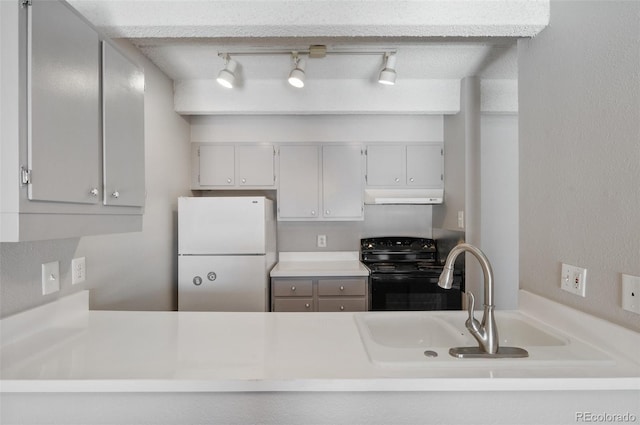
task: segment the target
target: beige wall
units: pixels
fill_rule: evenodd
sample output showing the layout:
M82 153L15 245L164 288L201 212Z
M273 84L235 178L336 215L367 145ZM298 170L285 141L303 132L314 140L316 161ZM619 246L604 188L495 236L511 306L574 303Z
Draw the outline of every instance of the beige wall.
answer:
M520 237L520 284L522 288L636 330L640 330L640 316L621 310L621 273L640 276L640 23L640 3L616 1L551 1L551 25L533 39L519 41ZM586 299L560 290L560 269L563 262L587 268Z

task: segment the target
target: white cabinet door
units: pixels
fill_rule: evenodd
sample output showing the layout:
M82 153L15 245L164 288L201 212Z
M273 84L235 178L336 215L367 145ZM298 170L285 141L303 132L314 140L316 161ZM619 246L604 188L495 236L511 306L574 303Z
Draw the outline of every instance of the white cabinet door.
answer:
M260 145L258 146L236 146L236 177L238 185L243 186L274 186L274 149L272 145Z
M145 195L144 179L145 175L144 162L144 77L143 70L119 52L107 42L103 42L103 143L104 165L104 205L133 206L143 206Z
M319 204L319 186L320 182L319 165L319 147L312 145L284 145L279 148L279 176L278 199L278 219L309 219L316 218L320 215Z
M324 145L322 149L322 180L323 202L322 214L324 219L363 219L363 197L362 148L358 145Z
M398 186L405 185L406 180L405 169L405 145L400 144L396 145L369 145L367 148L367 186Z
M235 157L234 146L230 145L202 145L200 148L199 165L200 171L200 185L205 186L233 186L235 183L234 179L235 169Z
M28 166L32 173L28 196L32 200L94 204L100 201L101 183L99 162L100 134L100 47L98 34L65 3L54 1L33 1L29 8L28 67Z
M407 145L407 185L438 188L443 186L443 166L442 145Z

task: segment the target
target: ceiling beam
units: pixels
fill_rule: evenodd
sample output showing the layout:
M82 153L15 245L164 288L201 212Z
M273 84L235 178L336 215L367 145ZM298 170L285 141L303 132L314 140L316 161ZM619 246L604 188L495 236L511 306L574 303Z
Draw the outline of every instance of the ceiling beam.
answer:
M386 0L248 0L241 1L141 0L68 0L75 8L108 36L116 38L252 38L285 37L533 37L549 24L550 0L434 0L408 1Z

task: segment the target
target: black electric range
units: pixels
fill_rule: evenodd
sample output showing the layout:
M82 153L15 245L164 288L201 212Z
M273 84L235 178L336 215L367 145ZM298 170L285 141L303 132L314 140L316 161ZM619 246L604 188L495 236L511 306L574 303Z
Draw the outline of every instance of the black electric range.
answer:
M370 310L375 311L393 310L397 311L412 310L458 310L462 308L463 281L461 272L454 273L453 287L448 290L441 288L436 284L444 266L438 256L437 242L433 239L412 237L377 237L361 239L361 261L371 270L370 283Z

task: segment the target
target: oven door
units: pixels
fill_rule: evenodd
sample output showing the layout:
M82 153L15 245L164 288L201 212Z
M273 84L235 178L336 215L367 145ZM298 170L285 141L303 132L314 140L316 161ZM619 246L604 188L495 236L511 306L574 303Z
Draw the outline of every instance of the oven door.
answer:
M370 310L375 311L421 311L444 310L460 310L462 306L462 295L459 282L449 290L438 287L438 276L414 276L399 274L371 274L371 295Z

